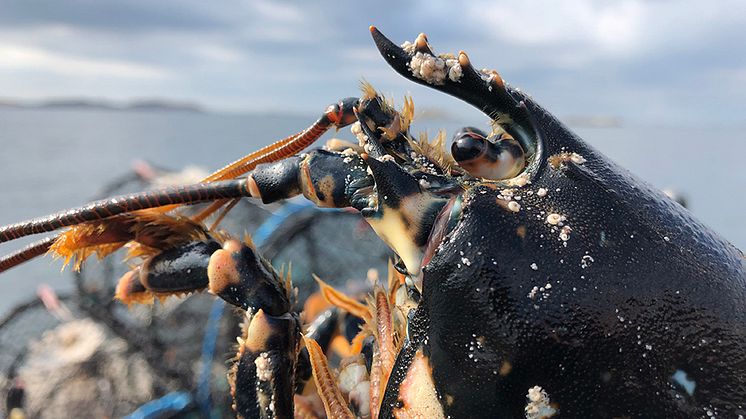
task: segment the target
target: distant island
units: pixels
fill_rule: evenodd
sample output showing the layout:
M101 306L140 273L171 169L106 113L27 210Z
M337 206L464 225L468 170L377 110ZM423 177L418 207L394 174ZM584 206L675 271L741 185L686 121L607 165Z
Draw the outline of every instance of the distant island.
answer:
M54 98L34 101L28 100L4 99L0 99L0 109L5 108L36 109L93 109L117 111L148 111L205 112L205 109L197 103L154 98L152 99L138 99L127 101L119 101L98 99L78 98Z

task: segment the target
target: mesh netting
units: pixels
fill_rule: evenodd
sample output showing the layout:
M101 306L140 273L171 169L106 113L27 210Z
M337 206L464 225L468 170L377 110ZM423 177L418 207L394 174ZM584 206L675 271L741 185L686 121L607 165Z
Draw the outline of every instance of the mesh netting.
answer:
M177 391L185 391L193 395L177 414L205 415L207 408L213 416L233 416L226 374L239 330L238 318L228 306L215 304L215 298L205 293L198 293L182 299L171 298L152 306L126 306L112 300L117 279L127 271L120 251L100 261L88 260L79 274L75 272L76 293L59 299L67 314L56 317L38 300L19 305L0 321L0 388L12 404L19 389L23 388L26 415L30 417L62 417L66 416L115 417L129 414L142 405ZM357 214L341 211L321 210L298 204L265 206L243 199L220 225L236 237L259 230L261 251L278 268L292 266L292 277L301 301L317 289L312 273L343 289L355 289L371 267L384 272L389 255L387 248ZM127 176L104 190L102 195L108 196L143 189L148 183L138 176ZM7 416L6 402L0 406L0 416ZM157 417L170 417L166 411Z

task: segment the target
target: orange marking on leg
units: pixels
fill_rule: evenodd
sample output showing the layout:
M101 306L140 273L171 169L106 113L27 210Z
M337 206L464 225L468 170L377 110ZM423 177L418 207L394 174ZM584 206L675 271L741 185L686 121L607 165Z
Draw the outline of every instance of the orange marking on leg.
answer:
M340 335L335 335L330 344L330 351L335 353L341 357L341 358L345 358L353 355L352 348L351 344L347 340L344 336Z
M154 300L154 295L147 290L142 284L139 277L140 269L136 268L124 274L119 280L116 287L115 298L128 305L135 304L153 304Z
M212 254L208 265L207 273L209 281L208 286L209 291L217 296L229 287L240 283L240 275L237 269L235 260L233 258L233 252L225 249L219 249Z
M246 337L243 346L254 353L269 350L269 346L268 341L275 332L272 327L267 318L267 316L262 309L259 309L256 314L252 317L246 333Z
M371 334L366 331L362 330L354 337L350 346L351 348L352 355L360 354L362 350L364 340Z
M304 304L303 310L301 314L303 318L305 323L309 323L315 319L323 312L328 309L331 305L324 296L323 296L321 292L316 292L307 298Z
M431 418L436 419L445 417L445 415L436 390L432 376L432 368L424 355L421 349L416 352L415 356L399 389L399 397L402 402L402 407L395 409L393 413L397 419Z
M366 320L371 319L371 313L367 306L345 295L327 284L317 276L313 275L314 278L320 286L320 290L325 299L331 304L359 318Z

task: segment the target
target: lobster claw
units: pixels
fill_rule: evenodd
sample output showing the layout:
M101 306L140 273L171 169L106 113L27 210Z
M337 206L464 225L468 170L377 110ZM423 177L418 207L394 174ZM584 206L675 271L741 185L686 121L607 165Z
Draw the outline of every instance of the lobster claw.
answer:
M388 64L401 75L414 82L431 87L458 98L479 109L500 124L505 131L520 142L522 147L530 154L536 152L537 133L534 128L530 114L522 104L521 97L508 87L498 73L494 71L476 70L465 52L460 51L458 56L447 54L435 56L425 36L421 34L414 43L405 43L403 48L397 45L387 38L376 28L371 26L370 31L377 48Z

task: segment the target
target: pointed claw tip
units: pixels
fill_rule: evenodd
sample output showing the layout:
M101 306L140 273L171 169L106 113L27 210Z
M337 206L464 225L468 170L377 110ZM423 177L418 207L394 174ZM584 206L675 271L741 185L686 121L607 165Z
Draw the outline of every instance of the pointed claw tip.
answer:
M471 66L470 60L467 54L463 51L459 51L458 58L459 65L462 67L466 67Z
M427 37L424 33L420 33L415 40L414 44L416 50L424 53L433 54L433 50L429 44Z
M371 25L370 24L369 29L371 33L379 32L377 28L373 25Z

